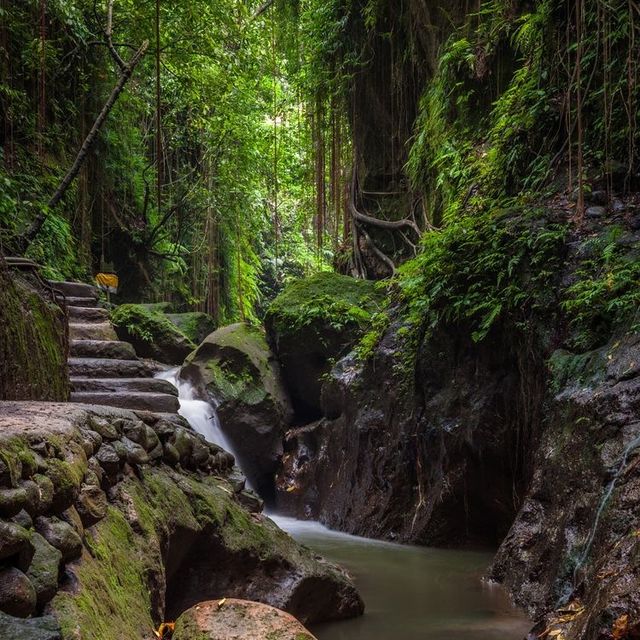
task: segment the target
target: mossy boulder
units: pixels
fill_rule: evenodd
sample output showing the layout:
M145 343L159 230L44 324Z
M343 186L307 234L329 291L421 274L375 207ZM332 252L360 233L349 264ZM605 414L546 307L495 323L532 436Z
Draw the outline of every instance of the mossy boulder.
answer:
M69 396L69 383L67 365L68 335L64 313L54 300L51 293L32 275L11 273L0 256L0 400L37 400L66 401Z
M216 323L213 317L207 313L199 312L188 312L186 313L167 313L166 316L175 326L195 344L199 344L210 334L216 330Z
M367 327L382 301L382 294L375 288L375 283L333 273L321 273L312 277L296 281L287 287L273 302L268 309L265 318L265 324L270 343L281 365L283 378L290 394L298 417L306 422L321 416L320 395L323 378L330 372L331 365L351 349Z
M111 319L120 340L131 343L134 347L138 356L145 358L151 358L167 364L180 364L189 353L195 348L195 344L170 321L164 313L156 310L151 310L142 305L134 304L127 304L117 307L111 314Z
M200 394L216 405L223 432L227 436L239 458L242 467L252 485L268 500L272 491L273 477L282 453L282 441L285 429L291 418L291 409L288 397L281 381L279 368L268 346L264 333L259 329L243 323L239 323L219 329L207 337L204 341L186 360L180 374L181 378L189 381L200 390Z
M315 640L314 636L299 622L289 614L264 604L239 599L225 599L201 603L184 612L176 622L173 640L236 640L240 638L244 640Z

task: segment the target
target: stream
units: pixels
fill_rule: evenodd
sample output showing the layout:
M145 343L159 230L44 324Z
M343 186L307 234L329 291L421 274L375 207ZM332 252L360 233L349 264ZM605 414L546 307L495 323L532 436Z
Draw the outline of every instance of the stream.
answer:
M346 569L353 578L365 602L366 610L364 616L355 619L325 624L311 629L319 640L521 640L530 629L530 621L512 606L506 594L500 587L483 581L482 577L492 560L492 554L485 552L448 550L402 545L367 539L333 531L318 523L269 514L277 524L299 542ZM198 433L234 453L222 431L214 408L206 402L195 399L194 389L188 384L178 381L178 368L157 375L178 387L181 413Z
M276 523L298 541L348 570L354 579L366 605L365 615L359 618L322 625L311 629L320 640L521 640L531 627L530 621L512 606L504 591L498 586L485 583L481 577L491 562L492 554L484 552L449 550L401 545L366 539L332 531L316 522L305 522L278 516L271 516Z

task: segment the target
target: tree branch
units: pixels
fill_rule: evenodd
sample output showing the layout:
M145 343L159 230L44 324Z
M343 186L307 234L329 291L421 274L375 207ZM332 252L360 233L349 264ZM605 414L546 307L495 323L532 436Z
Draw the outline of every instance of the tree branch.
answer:
M87 135L72 165L53 195L48 202L45 210L38 214L30 227L19 243L22 251L26 251L31 243L40 232L49 213L61 200L70 185L76 177L85 161L89 152L96 140L100 130L118 98L132 75L135 68L142 58L148 47L149 41L145 41L122 69L118 80L107 101L98 115L91 129Z

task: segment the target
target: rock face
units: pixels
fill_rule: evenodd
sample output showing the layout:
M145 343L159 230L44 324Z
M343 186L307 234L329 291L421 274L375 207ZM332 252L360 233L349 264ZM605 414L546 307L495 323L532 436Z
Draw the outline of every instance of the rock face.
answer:
M266 640L315 640L314 636L307 630L291 615L267 605L243 600L225 599L202 603L184 612L176 622L173 640Z
M442 320L429 326L410 344L402 313L395 314L369 357L363 361L351 354L339 361L322 385L322 417L287 433L282 467L277 478L278 506L289 514L319 519L333 527L361 535L445 546L501 545L491 573L537 621L530 637L572 640L629 639L640 635L640 579L638 533L640 526L640 344L637 318L625 326L599 317L595 327L580 330L566 325L566 318L547 307L544 317L532 312L526 323L503 314L479 343L473 341L471 326ZM574 239L562 248L564 271L556 274L558 287L576 283L576 267L594 257L594 243ZM638 237L626 235L622 241L630 248L629 264L636 264ZM572 332L603 347L585 352Z
M346 574L302 548L264 516L243 508L242 486L231 473L234 458L214 444L207 443L178 416L67 404L9 402L0 404L0 494L12 496L11 508L0 517L0 612L0 629L10 629L16 638L106 640L148 637L161 620L176 616L203 598L246 597L277 606L312 621L356 615L362 612L362 602ZM33 623L20 624L18 616L50 614L56 622L52 631L50 618L35 618ZM310 589L317 589L318 597L307 598Z
M524 490L529 471L524 468L514 477L514 466L535 435L535 428L524 430L517 443L517 423L527 407L532 425L537 415L535 407L523 406L519 391L524 381L518 367L517 336L498 331L482 345L474 345L461 328L442 333L420 348L415 388L407 384L403 367L403 334L399 325L387 331L373 358L364 364L352 355L340 360L323 386L322 401L325 418L287 433L282 469L277 478L278 508L298 517L319 519L332 527L360 535L442 546L497 545L506 533L518 509L513 500ZM534 378L526 381L533 390L539 382Z
M291 410L287 394L281 382L279 369L270 351L262 332L245 324L239 323L215 331L187 358L180 374L181 379L188 381L198 388L201 396L208 399L216 406L222 429L234 448L240 459L242 467L252 485L267 499L273 494L273 477L282 454L282 441L285 429L291 420Z
M181 364L185 357L195 348L195 344L185 335L160 311L150 310L141 305L131 304L126 304L118 307L111 313L111 319L120 340L131 343L134 347L138 356L145 358L151 358L167 364Z
M265 322L269 341L281 365L284 379L291 396L298 420L307 422L321 417L320 395L323 376L329 373L333 362L345 355L363 332L380 300L373 283L331 273L322 273L307 279L300 280L290 285L276 298L267 311Z
M640 566L637 561L640 545L637 533L640 522L640 421L640 335L630 334L580 358L561 352L554 355L553 361L562 390L549 405L549 424L536 455L535 473L527 496L509 533L500 547L492 572L492 577L506 583L519 603L536 616L543 616L535 630L539 634L550 628L568 640L583 638L633 638L640 630Z
M66 362L68 346L68 337L64 313L55 301L53 292L32 275L10 272L0 256L0 400L38 400L65 401L69 395L69 382Z
M185 313L167 313L166 316L181 332L195 344L198 345L210 334L216 330L216 323L213 317L208 314L201 312L189 312Z

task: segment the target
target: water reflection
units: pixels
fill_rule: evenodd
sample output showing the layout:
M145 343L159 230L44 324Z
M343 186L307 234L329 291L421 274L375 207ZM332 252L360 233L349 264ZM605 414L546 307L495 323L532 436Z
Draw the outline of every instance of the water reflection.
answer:
M366 604L366 613L362 618L319 626L312 630L320 640L521 640L531 626L526 618L512 607L503 590L482 581L481 577L492 559L488 553L403 546L360 538L330 531L318 523L303 522L284 517L273 517L277 524L299 541L346 568L354 578Z

